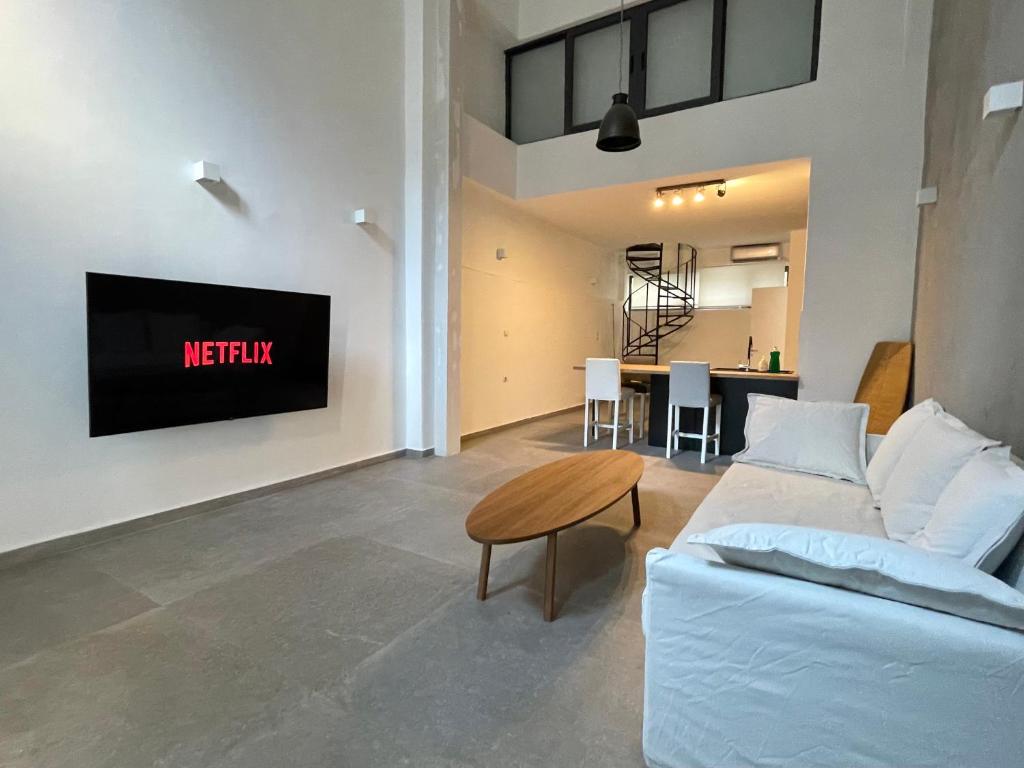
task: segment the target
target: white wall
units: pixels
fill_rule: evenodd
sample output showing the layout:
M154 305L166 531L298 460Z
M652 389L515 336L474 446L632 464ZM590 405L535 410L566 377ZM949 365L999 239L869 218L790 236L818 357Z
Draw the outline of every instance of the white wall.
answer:
M462 125L462 153L463 157L462 170L464 175L508 197L514 198L516 194L517 169L516 162L517 145L481 122L467 114L463 114Z
M619 3L612 0L553 0L518 0L518 35L521 40L537 37L551 31L573 25L606 14L619 10ZM626 3L626 7L639 4L638 0Z
M343 4L322 0L291 4L250 3L245 0L65 3L5 0L0 25L0 179L0 320L2 327L3 454L0 458L0 551L328 468L404 446L394 363L402 342L395 329L395 241L401 242L403 191L403 17L399 0ZM332 296L330 407L320 410L92 439L88 438L86 377L84 271L90 270L326 293ZM188 180L185 168L199 158L220 163L226 184L214 193ZM350 224L351 209L367 206L377 211L378 226L364 230Z
M878 340L909 337L917 228L915 193L921 180L924 102L932 0L824 0L818 78L814 83L641 120L642 147L629 153L605 155L594 150L594 131L519 146L517 194L520 198L800 157L811 157L806 279L800 341L801 396L813 399L851 399L870 351ZM564 4L520 0L519 33L522 39L611 9L607 0L573 0Z
M583 400L583 373L571 369L588 356L615 356L613 324L618 318L619 279L613 254L519 210L511 201L468 179L463 186L461 385L462 431L467 434L578 404ZM504 247L508 258L499 262L494 253Z
M472 116L500 134L505 134L505 50L516 44L516 9L511 3L492 0L463 0L463 37L462 64L465 74L463 107L466 113Z

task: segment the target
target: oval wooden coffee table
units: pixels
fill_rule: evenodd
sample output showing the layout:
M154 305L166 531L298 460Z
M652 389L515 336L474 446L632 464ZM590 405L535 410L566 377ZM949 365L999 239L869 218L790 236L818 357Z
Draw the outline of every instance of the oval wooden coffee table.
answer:
M637 485L643 473L644 465L641 456L629 452L604 450L576 455L547 464L523 474L498 488L477 504L467 517L466 528L469 537L483 545L477 595L479 600L486 599L489 566L492 545L514 543L547 536L546 578L543 614L546 621L553 621L557 533L584 521L606 509L628 493L632 494L634 527L641 524Z

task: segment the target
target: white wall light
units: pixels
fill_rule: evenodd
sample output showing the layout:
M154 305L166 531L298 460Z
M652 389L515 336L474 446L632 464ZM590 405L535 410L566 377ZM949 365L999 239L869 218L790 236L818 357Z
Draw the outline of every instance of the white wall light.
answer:
M501 261L506 259L510 257L508 257L504 248L496 248L496 260Z
M219 165L205 161L200 161L193 164L191 171L192 179L197 182L217 183L221 181L221 175Z
M937 188L933 186L929 187L923 188L917 192L916 201L918 206L933 204L937 202Z
M1018 109L1024 107L1024 81L1015 81L991 86L985 94L983 102L983 119L994 113Z
M354 224L361 225L368 225L376 223L372 209L362 208L364 209L356 209L353 213L352 220Z

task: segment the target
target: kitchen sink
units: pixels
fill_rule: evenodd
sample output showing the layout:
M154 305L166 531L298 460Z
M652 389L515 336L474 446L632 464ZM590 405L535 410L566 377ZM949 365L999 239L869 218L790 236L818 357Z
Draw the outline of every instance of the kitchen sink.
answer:
M737 367L716 367L711 369L712 372L717 371L732 371L765 374L770 373L766 371L759 371L753 368ZM789 370L781 370L774 373L783 374L790 374L795 371Z

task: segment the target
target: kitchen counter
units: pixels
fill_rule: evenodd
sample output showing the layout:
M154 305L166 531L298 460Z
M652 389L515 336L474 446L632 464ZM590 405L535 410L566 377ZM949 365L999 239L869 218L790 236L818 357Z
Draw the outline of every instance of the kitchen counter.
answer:
M722 396L722 420L721 453L729 455L742 450L745 444L744 429L748 404L747 395L757 393L797 399L799 374L795 372L774 373L711 368L711 391ZM637 364L621 363L621 373L625 375L650 375L650 401L648 443L653 446L664 447L666 439L669 365ZM701 426L698 420L699 410L683 409L683 431L698 432ZM687 449L693 449L698 442L685 439ZM584 371L586 366L576 365L574 369Z
M772 373L753 370L749 371L743 371L724 368L712 368L710 373L712 378L768 379L773 379L789 381L798 381L800 375L796 372L788 372ZM623 374L660 375L668 374L670 370L670 365L638 364L622 363L620 369ZM574 370L586 370L584 365L575 365Z

